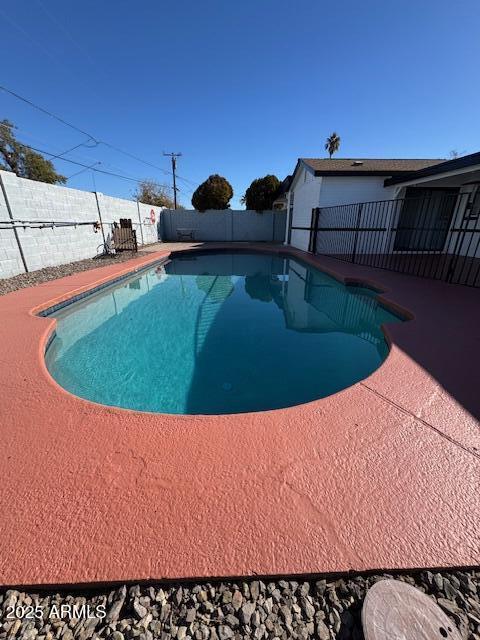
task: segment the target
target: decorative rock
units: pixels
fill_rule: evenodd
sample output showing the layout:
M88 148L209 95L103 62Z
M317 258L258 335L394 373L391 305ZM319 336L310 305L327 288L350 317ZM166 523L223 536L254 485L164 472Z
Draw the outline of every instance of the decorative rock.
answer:
M443 598L438 598L437 602L439 606L443 609L448 613L455 615L459 614L461 611L457 605L453 602L447 599Z
M236 590L233 594L232 599L232 605L235 611L237 611L241 608L243 600L243 597L240 591Z
M133 608L137 616L140 620L146 616L147 615L147 611L146 607L142 605L139 601L135 600L133 604Z
M240 620L235 616L232 614L228 614L225 618L225 622L231 627L235 628L236 627L240 624Z
M184 640L187 634L187 627L185 626L179 626L176 635L177 640Z
M292 620L292 616L289 607L286 605L282 605L280 608L280 614L288 628L290 625L291 627Z
M443 590L443 578L440 573L436 573L435 575L434 573L433 579L434 585L438 592Z
M255 602L258 598L260 592L260 588L259 581L253 581L250 585L250 595Z
M255 610L252 615L251 619L251 623L255 628L259 626L261 623L260 612L257 610Z
M301 607L305 614L308 620L312 620L314 616L315 612L315 609L313 605L304 597L302 597L300 603L301 601Z
M330 633L328 628L323 621L319 621L317 625L317 634L319 638L319 640L330 640Z
M240 612L240 617L243 623L243 624L247 625L249 624L254 611L255 611L255 604L251 602L247 602L242 605Z
M115 592L112 606L110 608L105 618L105 622L108 624L114 623L117 621L124 603L125 601L127 591L125 586L124 586Z
M221 624L218 628L218 633L220 640L228 640L228 639L233 637L234 635L233 631L226 625Z
M195 608L191 608L189 609L188 609L186 614L185 619L187 623L193 623L196 617L196 612Z
M275 602L279 603L281 600L281 593L279 589L277 588L272 591L272 597Z
M213 584L207 582L190 585L135 585L88 596L42 592L42 595L10 590L0 594L0 640L300 640L364 640L358 614L367 593L388 578L388 573L367 576L353 575L335 580L321 579L316 581L270 580L267 585L262 580L242 581L229 581ZM410 574L400 574L395 578L404 585L411 585L426 593L432 602L437 602L466 640L480 640L480 570L434 572L426 571ZM62 604L95 607L101 604L106 606L107 616L103 619L49 618L48 613L54 604L59 610ZM46 612L43 620L6 620L6 606L38 606Z

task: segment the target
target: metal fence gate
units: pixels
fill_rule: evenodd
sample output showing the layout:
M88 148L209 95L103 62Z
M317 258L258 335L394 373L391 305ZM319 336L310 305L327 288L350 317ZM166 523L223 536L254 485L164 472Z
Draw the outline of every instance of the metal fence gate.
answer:
M312 253L325 255L356 264L391 270L412 275L442 280L451 283L480 287L480 187L473 193L461 193L442 190L420 198L407 198L343 205L313 209L310 227L291 227L310 232L308 250Z

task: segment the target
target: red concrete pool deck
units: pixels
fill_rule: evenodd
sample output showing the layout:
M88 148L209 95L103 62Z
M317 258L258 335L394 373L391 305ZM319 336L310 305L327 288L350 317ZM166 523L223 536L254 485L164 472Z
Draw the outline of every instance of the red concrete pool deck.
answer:
M42 353L56 321L34 315L40 309L160 257L162 253L81 273L0 297L1 462L0 467L0 585L50 585L234 576L300 574L428 567L480 565L480 385L480 291L358 266L291 251L341 278L360 279L386 291L382 298L408 311L414 319L386 328L393 348L383 365L369 378L328 398L288 409L231 416L179 416L143 413L107 407L82 400L61 389L47 373ZM260 250L285 250L261 244Z

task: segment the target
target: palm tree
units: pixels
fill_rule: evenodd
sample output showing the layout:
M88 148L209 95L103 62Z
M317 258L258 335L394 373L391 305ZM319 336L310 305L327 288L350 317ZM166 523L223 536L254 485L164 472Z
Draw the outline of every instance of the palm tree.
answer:
M327 139L325 144L325 148L328 152L331 160L333 154L339 150L341 140L337 133L333 132Z

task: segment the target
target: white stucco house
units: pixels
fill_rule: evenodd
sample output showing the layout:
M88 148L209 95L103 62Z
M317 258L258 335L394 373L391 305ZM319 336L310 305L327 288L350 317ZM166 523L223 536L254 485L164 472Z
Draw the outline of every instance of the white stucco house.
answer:
M399 178L407 176L418 170L435 166L446 161L442 159L339 159L335 158L327 159L299 158L293 174L288 196L287 243L304 250L309 248L309 232L295 227L310 227L312 220L312 210L317 207L322 208L354 203L384 200L396 197L400 189L396 185L386 186L384 182L390 178Z
M480 152L450 160L432 159L298 159L287 196L288 217L285 242L303 250L333 255L340 258L405 271L406 257L423 255L423 265L428 255L428 265L425 274L480 286ZM409 272L420 272L421 262L408 262Z

